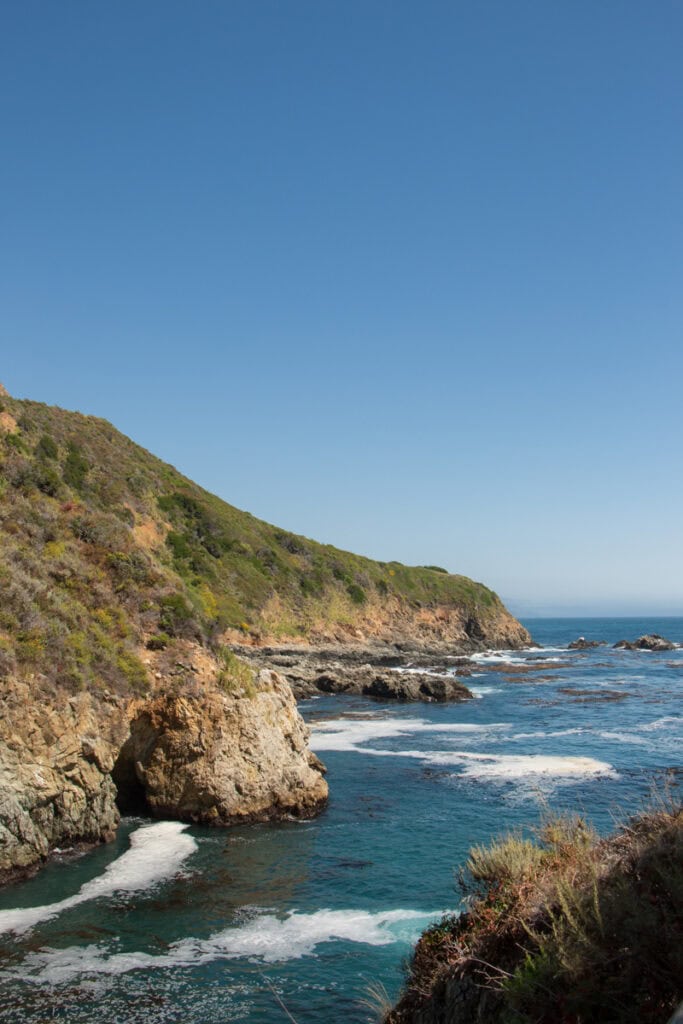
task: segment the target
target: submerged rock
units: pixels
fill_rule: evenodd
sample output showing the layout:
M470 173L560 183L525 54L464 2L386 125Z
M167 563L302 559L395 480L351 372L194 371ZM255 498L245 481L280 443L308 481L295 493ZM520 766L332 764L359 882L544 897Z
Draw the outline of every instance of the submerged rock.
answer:
M623 640L618 642L613 646L617 649L632 650L667 651L676 649L677 645L657 634L644 635L633 641L629 641Z

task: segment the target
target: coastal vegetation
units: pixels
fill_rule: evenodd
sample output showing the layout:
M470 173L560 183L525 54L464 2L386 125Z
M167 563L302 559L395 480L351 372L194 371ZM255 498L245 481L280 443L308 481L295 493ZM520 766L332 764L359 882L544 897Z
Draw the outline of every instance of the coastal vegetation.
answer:
M683 955L683 806L669 798L622 825L613 836L603 840L578 816L551 818L540 827L534 840L516 833L494 841L489 846L473 848L459 880L468 898L465 913L448 917L425 932L415 949L403 998L385 1018L386 1024L487 1021L493 1024L584 1024L597 1020L606 1024L664 1024L682 999Z
M413 615L439 607L454 608L475 635L505 610L496 595L485 586L435 567L409 568L397 562L378 562L324 545L269 525L213 496L121 434L105 420L3 395L0 413L0 582L4 590L0 618L0 675L19 674L44 691L60 688L142 695L149 687L143 651L162 651L176 643L196 641L217 651L227 642L314 638L323 629L350 633L382 604ZM242 685L235 665L222 665L223 685Z

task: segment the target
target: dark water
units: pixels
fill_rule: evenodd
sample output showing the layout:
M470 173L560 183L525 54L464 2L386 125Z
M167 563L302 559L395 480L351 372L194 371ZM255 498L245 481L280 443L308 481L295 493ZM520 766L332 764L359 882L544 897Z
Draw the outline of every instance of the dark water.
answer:
M662 786L681 765L683 649L669 653L621 652L604 646L588 652L568 652L565 645L579 635L613 642L655 631L683 644L683 619L550 619L525 622L543 650L476 656L476 674L467 681L479 699L456 705L397 705L344 697L312 699L301 706L314 729L312 744L329 767L330 807L317 821L219 831L128 819L116 843L75 859L52 864L32 881L0 892L0 1021L27 1024L53 1020L81 1024L97 1021L272 1024L294 1017L299 1024L372 1021L375 1017L366 1004L369 986L381 985L393 998L402 980L401 966L415 938L428 922L459 905L453 875L472 846L507 828L535 824L542 806L583 811L602 831L646 801L654 781Z

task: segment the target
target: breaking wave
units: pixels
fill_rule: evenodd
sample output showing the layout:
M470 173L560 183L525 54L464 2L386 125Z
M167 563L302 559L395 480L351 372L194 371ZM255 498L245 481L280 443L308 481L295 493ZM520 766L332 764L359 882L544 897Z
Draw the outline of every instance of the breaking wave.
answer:
M186 938L172 944L166 952L158 955L142 952L110 953L102 944L58 950L46 948L28 954L20 966L7 973L26 982L55 985L65 983L84 975L118 975L137 970L192 967L221 959L247 958L269 963L281 962L312 955L318 945L334 941L344 941L376 946L414 942L426 925L441 916L443 912L426 913L422 911L399 909L372 913L364 910L323 910L310 913L291 912L283 918L261 913L242 926L228 928L204 940Z
M137 830L130 835L130 849L110 864L101 875L84 884L76 894L55 903L34 907L0 910L0 933L9 932L21 934L39 923L51 919L60 913L90 900L115 894L139 893L174 875L197 847L195 840L183 833L189 826L176 822L160 822Z

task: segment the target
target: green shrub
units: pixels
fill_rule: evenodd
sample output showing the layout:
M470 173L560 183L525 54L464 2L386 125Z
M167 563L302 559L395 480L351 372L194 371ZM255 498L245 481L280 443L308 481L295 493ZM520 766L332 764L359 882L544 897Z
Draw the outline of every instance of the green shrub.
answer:
M173 637L182 637L195 636L198 632L198 626L193 609L181 594L174 593L162 597L159 603L160 607L159 624L160 632L164 632Z
M355 583L350 583L346 589L353 603L357 605L361 605L365 603L367 599L366 594L362 587Z
M35 449L35 453L38 458L48 460L55 460L58 456L58 448L53 438L47 434L43 434L36 445Z
M63 468L63 479L66 484L77 491L81 491L84 485L86 476L89 471L89 464L87 460L83 455L79 446L74 442L69 442L67 449L67 454Z
M113 577L118 588L132 582L140 584L152 584L154 580L149 562L143 554L137 551L129 552L116 551L107 555L106 563Z
M256 692L254 671L249 665L237 657L229 647L222 647L218 650L217 657L220 666L217 678L218 684L224 692L233 695L241 695L253 698Z
M20 456L15 456L8 459L3 468L3 473L9 484L17 490L26 492L35 486L35 476L33 463L27 459Z
M475 882L496 883L518 882L534 877L543 861L547 858L546 852L534 842L516 835L511 835L501 839L492 841L488 846L475 846L470 851L465 870Z
M62 481L57 471L53 466L40 462L35 465L33 473L33 478L35 485L40 491L49 496L54 497L58 496L61 490L62 485Z
M165 632L159 632L149 638L146 645L147 649L154 651L158 651L166 649L173 639Z
M28 449L20 433L18 432L14 432L5 434L5 444L8 449L17 451L22 453L26 453Z
M176 531L169 531L166 539L166 543L171 550L173 554L174 559L190 559L193 553L193 549L185 535Z

